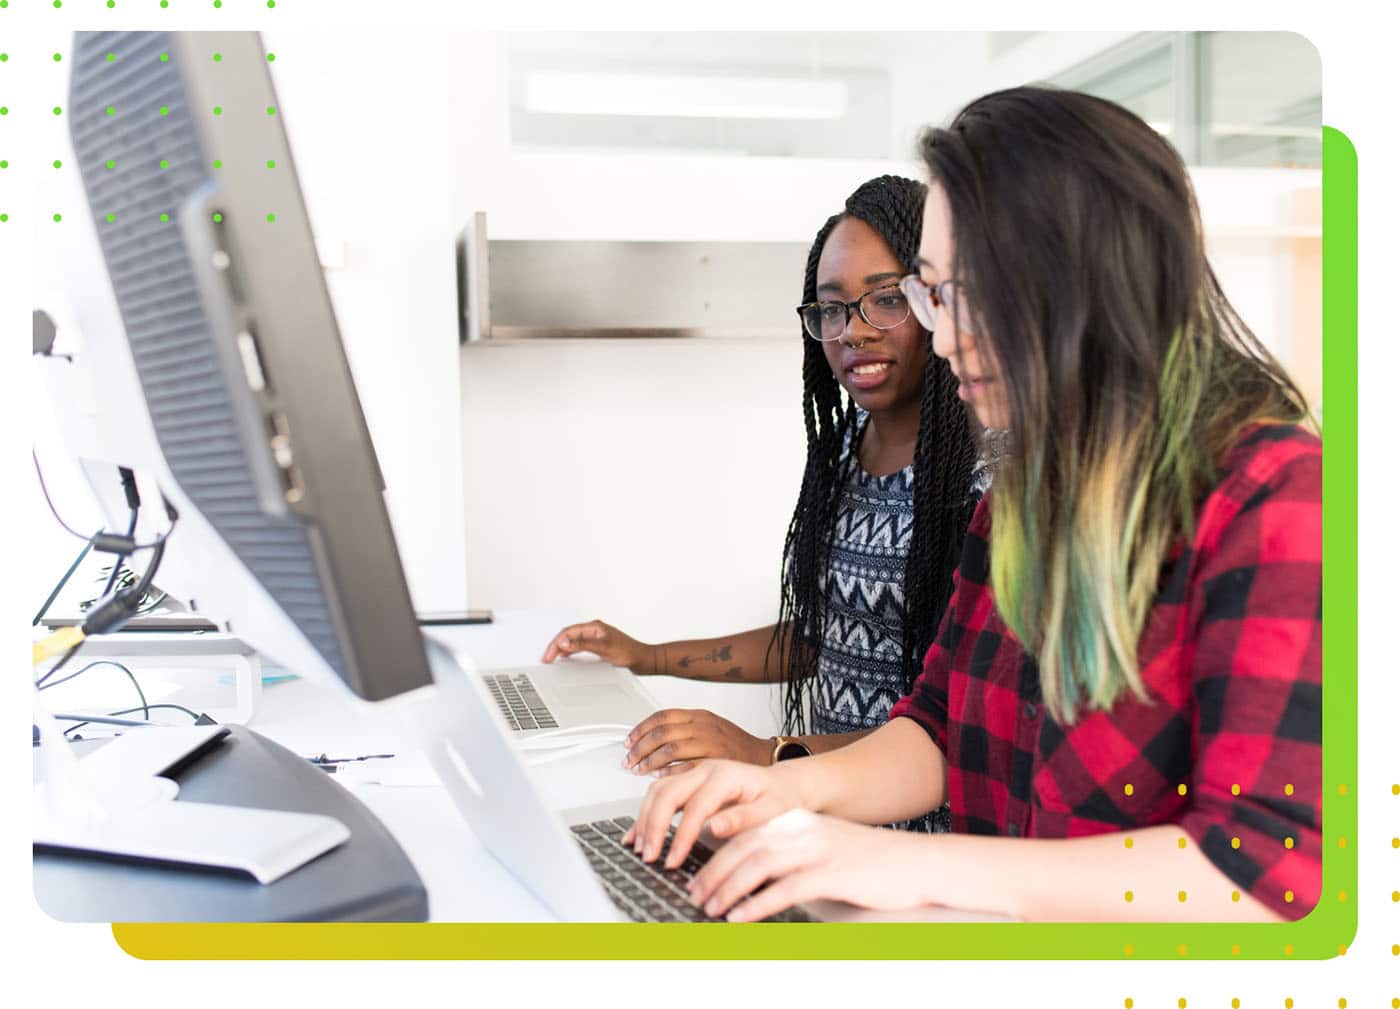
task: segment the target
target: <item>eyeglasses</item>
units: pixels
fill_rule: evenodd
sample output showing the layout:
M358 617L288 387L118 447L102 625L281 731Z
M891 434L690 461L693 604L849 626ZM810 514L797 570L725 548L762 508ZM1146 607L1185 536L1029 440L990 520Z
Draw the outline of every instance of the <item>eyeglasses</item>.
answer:
M825 342L837 340L844 334L853 311L871 327L882 330L894 329L903 323L910 317L910 303L899 284L893 284L870 290L851 303L837 300L813 302L799 306L796 310L801 318L806 335L815 340Z
M956 288L960 286L955 281L946 280L934 285L925 284L918 275L910 274L901 279L898 286L906 298L915 317L926 330L933 332L938 307L947 307L956 320L968 319L964 300L957 295Z

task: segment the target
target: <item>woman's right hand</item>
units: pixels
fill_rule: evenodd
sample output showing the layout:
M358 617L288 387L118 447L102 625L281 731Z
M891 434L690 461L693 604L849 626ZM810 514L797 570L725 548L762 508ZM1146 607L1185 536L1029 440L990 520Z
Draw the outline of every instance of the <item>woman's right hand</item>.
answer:
M654 659L654 646L645 644L625 634L616 628L599 620L567 626L555 635L542 656L542 663L551 663L561 656L569 656L582 652L588 652L615 666L627 668L639 675L654 673L656 669Z
M621 840L649 862L657 858L675 813L683 813L666 857L666 868L677 867L687 856L706 823L715 837L725 839L767 822L789 810L805 808L783 765L765 767L725 760L707 760L688 771L661 779L649 787L635 822Z

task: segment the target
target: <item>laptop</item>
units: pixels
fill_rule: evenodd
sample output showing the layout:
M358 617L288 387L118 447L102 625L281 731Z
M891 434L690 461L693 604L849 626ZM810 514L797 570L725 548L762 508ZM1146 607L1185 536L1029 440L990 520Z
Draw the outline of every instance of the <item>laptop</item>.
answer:
M621 740L626 732L659 708L630 671L603 662L571 659L554 664L483 671L480 677L511 733L519 739L548 734L557 735L589 730Z
M437 689L409 702L409 714L427 759L472 830L490 852L555 915L566 921L648 921L696 922L710 920L685 897L685 885L713 851L702 843L679 870L662 871L661 860L648 864L619 842L638 809L638 800L629 799L557 812L551 809L529 775L524 758L513 739L520 731L507 723L483 676L462 671L467 662L430 638L424 640ZM807 910L795 909L769 920L810 921L815 917ZM565 679L581 671L571 667L548 670Z
M664 855L648 864L619 843L641 805L636 797L555 812L531 779L525 759L480 676L472 672L468 656L452 653L435 640L425 637L425 646L436 689L405 697L406 712L431 766L475 835L499 862L558 918L567 921L714 922L685 897L685 886L720 844L706 833L679 870L661 871ZM872 911L826 899L805 903L765 920L772 922L1010 921L1015 919L988 912L922 907L899 911Z

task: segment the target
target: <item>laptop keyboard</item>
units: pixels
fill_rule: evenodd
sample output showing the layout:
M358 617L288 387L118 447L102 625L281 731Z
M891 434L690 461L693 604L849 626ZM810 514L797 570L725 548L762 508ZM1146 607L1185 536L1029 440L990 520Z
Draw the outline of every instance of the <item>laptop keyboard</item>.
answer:
M517 731L558 728L558 723L543 701L528 674L487 674L482 676L487 687L511 728Z
M627 816L571 826L571 831L612 901L635 922L710 922L724 920L707 916L702 909L692 904L685 889L689 881L711 857L712 851L697 842L682 865L672 870L661 868L675 831L669 830L661 854L654 863L646 863L629 847L620 841L634 821ZM763 920L771 922L805 922L813 920L804 912L794 908Z

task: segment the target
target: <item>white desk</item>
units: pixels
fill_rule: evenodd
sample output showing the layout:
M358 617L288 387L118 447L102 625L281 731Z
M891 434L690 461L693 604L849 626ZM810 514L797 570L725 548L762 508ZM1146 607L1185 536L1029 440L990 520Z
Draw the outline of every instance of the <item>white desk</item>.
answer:
M393 760L358 763L349 775L334 777L357 795L395 836L420 875L428 892L431 921L553 921L543 904L497 862L478 841L428 767L404 721L387 710L360 704L334 685L299 679L265 686L250 727L298 754L349 757L378 753L395 753ZM560 611L497 612L494 624L429 628L431 636L474 660L479 669L535 664L552 634L578 617ZM623 746L617 744L535 768L531 774L556 810L643 795L652 780L622 770ZM758 733L767 734L772 728L755 722L756 701L767 688L703 684L666 677L648 678L642 684L662 707L708 707ZM870 920L969 921L999 920L995 916L931 908L914 912L859 915ZM379 777L379 785L365 779Z
M302 679L267 685L250 727L299 754L347 756L395 752L393 761L359 763L347 776L337 775L390 829L416 867L428 891L432 921L531 921L552 920L544 906L481 846L419 753L411 736L393 717L369 717L340 691ZM494 624L427 628L432 637L472 657L481 669L536 664L551 635L579 617L555 611L497 612ZM618 744L536 768L533 776L556 809L643 795L652 779L621 770L624 748ZM648 678L642 683L662 707L700 705L707 686L667 677ZM364 782L368 775L382 777L383 785Z

